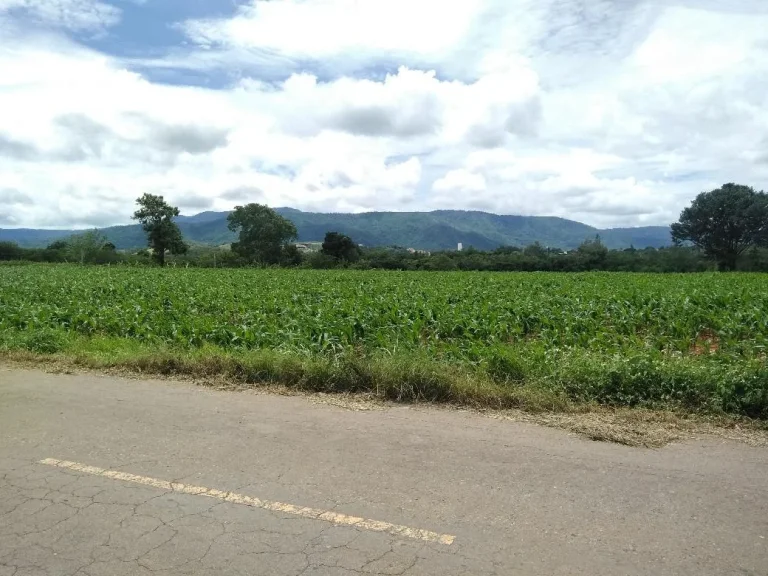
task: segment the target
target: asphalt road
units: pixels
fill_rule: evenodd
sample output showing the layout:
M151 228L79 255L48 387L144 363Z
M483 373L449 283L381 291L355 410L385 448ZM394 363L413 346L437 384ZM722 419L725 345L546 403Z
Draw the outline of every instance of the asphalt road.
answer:
M592 442L561 431L449 411L401 407L363 412L313 403L304 398L215 391L181 383L124 380L86 375L53 375L0 368L0 576L57 575L329 575L376 574L431 575L768 575L768 450L712 439L649 450Z

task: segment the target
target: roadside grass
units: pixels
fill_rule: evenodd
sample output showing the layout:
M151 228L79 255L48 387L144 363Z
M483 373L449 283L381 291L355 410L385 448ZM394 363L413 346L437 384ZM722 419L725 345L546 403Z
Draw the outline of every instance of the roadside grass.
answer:
M391 353L350 349L331 355L314 355L303 351L253 350L224 350L213 345L184 349L161 343L150 345L129 339L102 336L84 337L61 331L14 332L0 333L0 359L12 362L153 377L179 378L231 389L262 389L345 398L364 398L373 402L423 403L484 412L492 416L535 422L568 430L596 439L637 446L658 446L699 431L760 443L768 439L768 371L760 360L738 362L705 356L675 357L649 352L631 357L612 356L580 350L546 350L536 345L497 348L486 360L476 363L454 362L416 350Z
M7 359L40 362L63 362L78 367L98 370L115 369L145 375L186 377L200 379L220 379L238 386L252 387L276 385L305 392L340 394L364 394L387 401L441 403L493 409L517 408L533 412L550 411L568 411L574 408L562 393L542 386L517 386L493 380L480 370L466 365L441 363L420 352L399 352L396 356L378 353L369 355L359 350L351 350L332 355L319 355L271 350L226 350L210 345L186 349L160 344L151 346L128 339L105 337L83 338L64 333L46 334L33 333L12 342L0 341L0 352Z

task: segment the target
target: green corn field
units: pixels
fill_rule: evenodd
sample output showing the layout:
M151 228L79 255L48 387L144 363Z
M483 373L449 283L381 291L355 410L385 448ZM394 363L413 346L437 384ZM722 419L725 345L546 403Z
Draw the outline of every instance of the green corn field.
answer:
M768 370L764 364L768 336L768 284L764 275L738 274L667 275L602 273L568 274L544 273L443 273L230 269L226 270L30 265L0 267L0 349L70 354L99 342L145 352L163 350L166 354L189 355L204 350L234 358L269 352L276 358L338 366L353 360L368 365L407 358L446 373L461 373L465 381L489 383L497 399L510 394L518 399L526 388L542 390L564 402L594 402L624 405L677 405L699 410L731 412L768 417Z

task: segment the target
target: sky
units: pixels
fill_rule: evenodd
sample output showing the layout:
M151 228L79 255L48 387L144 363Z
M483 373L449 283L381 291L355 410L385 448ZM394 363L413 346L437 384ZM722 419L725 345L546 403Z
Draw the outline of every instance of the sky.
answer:
M0 227L80 228L129 223L137 197L146 192L162 195L186 215L255 202L321 212L480 210L504 214L560 216L603 228L670 224L698 193L732 182L768 189L768 2L762 0L293 0L0 0Z

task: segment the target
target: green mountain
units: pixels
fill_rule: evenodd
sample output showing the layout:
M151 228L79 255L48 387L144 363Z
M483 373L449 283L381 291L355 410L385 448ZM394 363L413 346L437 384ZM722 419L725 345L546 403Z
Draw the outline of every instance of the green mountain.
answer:
M367 246L398 246L429 250L455 249L458 243L484 250L493 249L500 246L524 246L537 242L545 246L572 249L585 240L599 234L609 248L640 248L665 246L671 244L669 227L616 228L603 230L563 218L501 215L474 211L394 212L375 212L355 214L310 213L288 208L278 208L278 212L295 223L301 242L322 240L327 231L335 231L349 235L357 242ZM236 237L228 230L226 219L228 212L206 212L192 216L182 216L177 219L186 240L194 243L217 245L232 242ZM54 240L76 232L65 230L0 229L0 241L13 241L25 247L43 247ZM121 250L145 246L145 237L139 225L106 227L100 231Z

